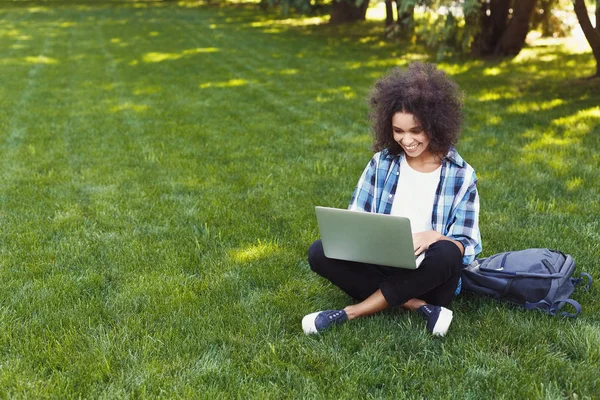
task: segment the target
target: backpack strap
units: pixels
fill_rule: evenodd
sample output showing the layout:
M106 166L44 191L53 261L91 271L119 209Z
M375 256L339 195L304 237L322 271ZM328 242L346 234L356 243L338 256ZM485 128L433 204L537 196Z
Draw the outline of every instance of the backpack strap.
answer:
M546 259L542 259L541 261L543 265L547 267L551 274L556 274L556 270L555 269L550 262Z
M524 308L528 310L536 309L536 308L545 310L549 310L550 309L552 305L548 302L544 300L540 300L542 301L532 303L530 302L525 302L523 305Z
M505 266L506 262L506 260L510 252L505 252L503 256L500 263L500 270L503 270Z
M575 317L581 312L581 308L580 304L576 301L571 299L567 299L563 300L560 300L553 303L549 311L551 315L555 315L561 306L565 303L572 305L575 309L577 313L571 313L564 311L559 314L562 316L571 317Z
M546 310L550 315L555 316L557 312L562 306L565 303L570 304L575 309L576 313L570 313L563 310L560 314L561 316L570 317L576 317L581 311L581 305L577 301L570 299L563 299L565 300L560 300L553 303L543 300L534 303L526 302L523 306L526 310L539 309Z
M584 272L580 272L579 278L571 278L571 280L574 286L576 286L582 282L584 277L588 278L587 279L587 283L584 288L586 291L590 289L593 280L590 274Z

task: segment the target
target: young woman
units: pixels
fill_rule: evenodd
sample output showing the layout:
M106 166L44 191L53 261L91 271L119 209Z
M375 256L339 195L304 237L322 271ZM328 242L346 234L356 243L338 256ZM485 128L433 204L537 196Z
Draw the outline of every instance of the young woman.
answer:
M475 173L472 167L463 160L454 147L458 140L462 121L462 95L457 85L432 64L412 63L405 69L395 69L376 82L370 98L372 128L375 154L365 169L353 194L349 209L360 211L404 216L411 220L415 255L425 253L419 269L411 270L325 258L320 239L313 243L309 250L308 260L312 270L327 279L359 302L341 309L316 312L306 315L301 322L306 334L317 333L333 325L376 313L390 307L401 307L411 310L418 310L427 322L427 329L434 335L445 335L452 320L452 312L447 308L458 291L462 266L469 265L482 250L478 223L479 203Z

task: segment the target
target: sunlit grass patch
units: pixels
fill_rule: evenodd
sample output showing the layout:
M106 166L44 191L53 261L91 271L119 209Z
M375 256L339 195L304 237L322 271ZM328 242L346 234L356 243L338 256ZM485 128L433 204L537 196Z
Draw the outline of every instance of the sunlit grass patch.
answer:
M555 99L547 101L534 101L527 103L522 103L516 100L507 110L511 112L523 113L536 112L551 109L565 104L565 101L562 99ZM500 98L498 95L496 99Z
M201 83L199 86L200 89L204 89L213 87L218 88L227 88L247 85L250 83L246 80L242 79L233 79L225 82L211 82Z
M298 27L314 25L318 25L327 22L328 17L302 17L298 18L291 18L251 22L248 26L255 28L262 28L278 26L293 26Z
M179 53L168 53L152 52L144 54L143 59L144 62L151 63L166 61L171 60L176 60L186 56L197 54L218 52L220 50L211 46L207 48L186 49Z
M232 257L235 261L242 262L256 261L269 255L277 252L278 246L274 244L270 243L261 243L260 241L256 244L250 245L243 248L234 250L232 253Z
M573 115L556 119L552 121L552 124L563 128L568 131L567 136L582 136L589 133L600 125L600 106L599 106L579 111Z

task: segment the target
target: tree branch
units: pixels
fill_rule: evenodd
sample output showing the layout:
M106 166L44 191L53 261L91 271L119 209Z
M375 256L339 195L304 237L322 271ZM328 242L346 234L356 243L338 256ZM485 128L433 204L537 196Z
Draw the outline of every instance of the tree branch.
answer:
M600 24L596 23L597 27L595 29L589 17L587 8L584 0L573 0L574 9L583 32L591 47L597 63L597 71L596 76L600 77L600 30L597 29ZM597 6L596 15L598 19L598 12L599 8ZM597 0L597 4L600 5L600 0Z
M592 24L588 14L588 11L584 0L573 0L574 10L576 14L581 27L588 41L592 47L596 46L600 46L600 32L597 31ZM599 8L597 8L596 12L598 15ZM600 5L600 0L598 0L598 5Z

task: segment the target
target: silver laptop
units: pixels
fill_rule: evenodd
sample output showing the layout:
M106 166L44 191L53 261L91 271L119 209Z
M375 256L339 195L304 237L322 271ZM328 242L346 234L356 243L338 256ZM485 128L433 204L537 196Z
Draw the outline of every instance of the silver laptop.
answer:
M424 256L424 252L415 258L410 222L408 218L388 215L316 206L315 210L325 256L329 258L337 259L410 269L417 269Z

